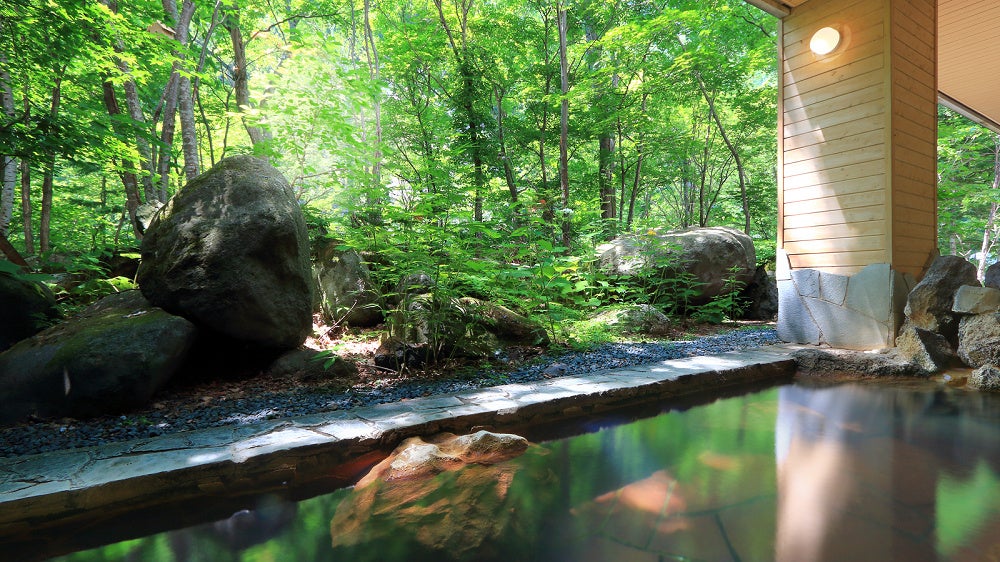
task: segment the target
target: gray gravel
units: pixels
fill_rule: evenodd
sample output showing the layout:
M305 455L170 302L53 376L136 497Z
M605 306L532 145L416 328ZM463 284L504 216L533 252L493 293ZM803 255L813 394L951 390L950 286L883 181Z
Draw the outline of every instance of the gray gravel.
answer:
M203 428L253 423L268 419L284 418L371 405L436 394L453 393L465 390L511 383L536 381L545 378L627 367L686 357L719 353L780 343L771 326L740 330L690 341L665 343L608 343L588 351L543 356L540 360L514 371L485 371L448 380L422 381L395 381L387 379L353 387L345 392L321 392L292 389L279 393L267 393L251 397L220 401L180 411L155 411L133 416L107 416L85 420L67 420L62 423L44 421L0 428L0 457L10 457L150 437Z

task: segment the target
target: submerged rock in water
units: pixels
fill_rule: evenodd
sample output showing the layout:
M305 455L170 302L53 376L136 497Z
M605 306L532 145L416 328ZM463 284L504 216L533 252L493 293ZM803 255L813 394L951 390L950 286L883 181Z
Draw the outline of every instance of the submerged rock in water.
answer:
M103 299L77 316L21 342L0 355L0 421L15 421L30 415L83 417L107 413L115 413L142 405L176 372L194 341L197 329L191 322L152 306L135 290Z
M215 167L186 184L160 211L150 225L142 241L142 261L136 278L142 292L155 305L232 338L274 348L294 348L304 341L312 326L312 280L307 231L301 210L288 183L275 168L252 156L237 156L223 159Z
M469 435L456 436L452 434L444 433L428 440L418 437L407 439L386 459L371 470L369 474L359 481L358 486L363 487L378 479L389 481L426 477L448 470L453 470L470 463L489 465L520 455L527 450L529 443L525 438L512 434L498 434L483 430Z
M428 440L417 438L409 439L361 480L346 499L340 503L329 525L333 547L337 556L354 561L381 561L400 558L389 553L409 552L446 560L530 560L530 550L543 526L544 507L558 488L550 472L529 475L534 481L530 489L543 491L530 494L512 492L517 485L519 462L510 459L528 450L527 440L515 435L478 432L474 435L457 437L448 433Z

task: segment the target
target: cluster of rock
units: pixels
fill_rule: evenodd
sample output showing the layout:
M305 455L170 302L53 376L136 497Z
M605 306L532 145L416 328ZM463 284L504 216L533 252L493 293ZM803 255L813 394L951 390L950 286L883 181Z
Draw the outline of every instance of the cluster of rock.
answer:
M959 364L975 369L969 380L970 386L1000 391L1000 275L1000 263L988 268L984 284L979 283L975 266L959 256L939 256L932 264L923 278L909 293L904 311L905 319L896 339L896 347L866 353L824 350L804 350L796 353L801 371L851 371L877 375L928 375Z
M188 183L152 218L142 242L142 261L136 277L142 293L132 291L105 298L74 317L39 331L56 318L54 301L41 284L10 275L0 275L0 291L31 296L8 298L4 301L23 303L24 310L5 315L0 345L0 373L0 422L16 421L31 415L80 417L129 409L143 404L167 381L206 362L216 366L238 364L244 355L271 361L301 345L312 329L313 287L308 238L304 218L289 184L276 169L250 155L224 159L211 170ZM299 349L295 358L278 361L279 368L301 361Z

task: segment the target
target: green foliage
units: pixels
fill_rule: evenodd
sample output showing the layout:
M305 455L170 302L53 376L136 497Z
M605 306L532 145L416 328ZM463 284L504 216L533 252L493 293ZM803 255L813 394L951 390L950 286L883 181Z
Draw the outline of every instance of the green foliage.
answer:
M726 319L733 320L737 319L745 306L744 302L739 298L739 294L745 284L737 279L739 268L735 265L725 279L723 293L715 297L708 303L697 308L691 318L697 320L716 324L723 323Z

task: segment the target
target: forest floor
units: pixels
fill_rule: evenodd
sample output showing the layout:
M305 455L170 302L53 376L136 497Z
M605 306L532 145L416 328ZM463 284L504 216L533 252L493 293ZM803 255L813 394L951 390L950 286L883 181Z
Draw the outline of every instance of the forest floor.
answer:
M330 350L357 365L357 374L332 376L320 370L280 375L258 372L242 377L180 382L164 387L147 407L118 415L109 415L86 419L39 419L0 428L0 458L163 435L187 430L233 425L333 411L494 385L528 381L656 362L662 360L750 348L779 342L771 322L741 322L723 324L679 323L675 332L662 339L638 337L630 341L616 341L575 348L567 346L507 348L504 354L491 361L446 360L423 369L387 370L374 365L374 355L383 331L379 329L343 331L320 325L315 326L314 335L304 344L311 349Z

